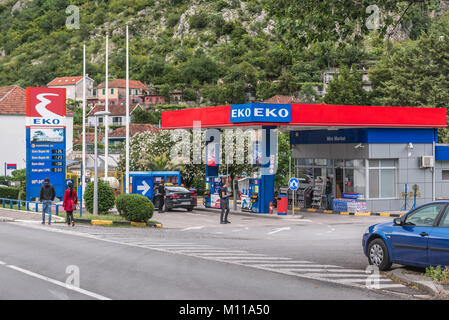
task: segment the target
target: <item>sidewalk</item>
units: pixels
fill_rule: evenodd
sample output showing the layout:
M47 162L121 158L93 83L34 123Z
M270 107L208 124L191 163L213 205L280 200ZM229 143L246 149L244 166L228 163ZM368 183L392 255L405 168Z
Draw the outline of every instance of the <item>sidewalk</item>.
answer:
M42 220L42 212L28 211L15 210L15 209L0 208L0 221L2 222L13 221L33 221L38 222ZM66 220L62 217L56 216L53 212L52 217L52 222L59 221L63 221ZM46 222L48 222L48 215L46 215Z

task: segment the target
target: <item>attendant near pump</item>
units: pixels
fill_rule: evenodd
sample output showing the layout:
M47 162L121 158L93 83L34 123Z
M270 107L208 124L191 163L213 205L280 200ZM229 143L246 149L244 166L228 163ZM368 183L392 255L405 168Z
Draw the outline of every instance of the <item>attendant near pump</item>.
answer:
M326 209L328 210L332 210L332 182L331 182L329 177L327 177L326 180L325 192L326 198Z
M45 178L44 183L41 188L40 193L40 199L39 199L43 204L42 220L42 224L45 224L45 213L47 212L49 216L48 224L51 225L51 214L52 216L51 209L52 201L54 200L56 195L54 187L50 184L50 180L49 178Z
M227 191L227 189L229 185L230 184L226 183L219 189L220 200L221 210L221 224L226 224L230 223L227 218L230 210L229 207L229 196L230 196Z
M158 190L159 197L158 201L159 199L158 205L159 203L158 210L161 213L163 209L166 193L165 187L165 183L164 179L162 179L159 185L157 190Z
M76 210L76 206L78 199L76 190L74 190L73 185L71 181L69 181L67 190L65 191L63 203L63 207L66 212L68 226L72 225L73 226L74 226L73 211Z

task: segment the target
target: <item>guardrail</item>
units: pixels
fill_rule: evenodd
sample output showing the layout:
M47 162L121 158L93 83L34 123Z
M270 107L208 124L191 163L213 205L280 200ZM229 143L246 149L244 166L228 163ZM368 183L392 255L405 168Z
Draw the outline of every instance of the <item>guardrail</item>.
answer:
M2 208L7 208L6 203L8 203L10 209L13 209L14 204L17 203L18 210L22 210L21 207L26 207L26 211L32 211L39 212L39 205L43 205L43 203L41 202L32 201L20 200L14 199L0 198L0 202L2 206ZM54 212L58 217L59 215L59 206L63 206L59 204L52 204L50 208L50 209L52 213ZM30 209L30 204L32 208L34 205L34 209ZM53 207L55 207L55 211L53 211Z

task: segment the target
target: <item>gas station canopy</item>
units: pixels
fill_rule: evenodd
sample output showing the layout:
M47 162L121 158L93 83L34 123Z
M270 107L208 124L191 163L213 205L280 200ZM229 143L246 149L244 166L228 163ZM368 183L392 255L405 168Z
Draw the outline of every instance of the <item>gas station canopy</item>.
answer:
M240 126L249 126L308 127L376 127L405 128L434 128L447 127L446 108L396 107L329 105L305 104L275 104L249 103L251 104L231 105L188 109L162 112L162 129L183 129L193 128L195 122L201 121L201 128L220 128Z

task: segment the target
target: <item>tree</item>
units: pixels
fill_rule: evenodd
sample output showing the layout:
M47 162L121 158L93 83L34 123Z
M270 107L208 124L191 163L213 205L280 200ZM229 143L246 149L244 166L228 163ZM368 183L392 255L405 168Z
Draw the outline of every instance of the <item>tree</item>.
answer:
M447 76L449 72L449 42L449 12L441 17L431 28L428 33L424 33L417 41L409 41L402 46L396 45L392 50L386 51L377 65L370 70L370 79L372 79L374 100L385 105L419 107L442 107L447 108L447 102L449 98L449 80ZM449 143L449 129L439 129L440 142Z
M300 96L303 101L308 103L315 102L317 99L318 101L319 96L314 87L315 87L315 84L311 83L304 83L301 87L300 92Z
M183 99L186 101L196 101L197 97L195 92L196 91L190 88L186 88L183 93Z
M300 1L294 0L269 0L266 6L268 13L274 18L278 32L282 35L285 43L291 47L303 48L312 43L318 42L331 41L335 43L361 43L363 36L377 30L381 35L387 35L389 27L395 27L400 20L408 17L413 10L409 10L414 6L421 6L422 15L427 15L438 6L440 0L423 0L419 1L413 0L379 0L375 2L368 0L336 0L331 3L325 1L305 0Z
M349 105L364 105L367 100L367 92L363 88L362 74L356 70L355 66L352 67L352 73L347 66L342 66L339 70L339 74L336 74L334 79L330 82L325 96L324 97L324 102L328 104Z
M294 95L298 90L298 79L289 72L287 71L282 73L282 74L279 78L278 89L278 93L282 95Z

